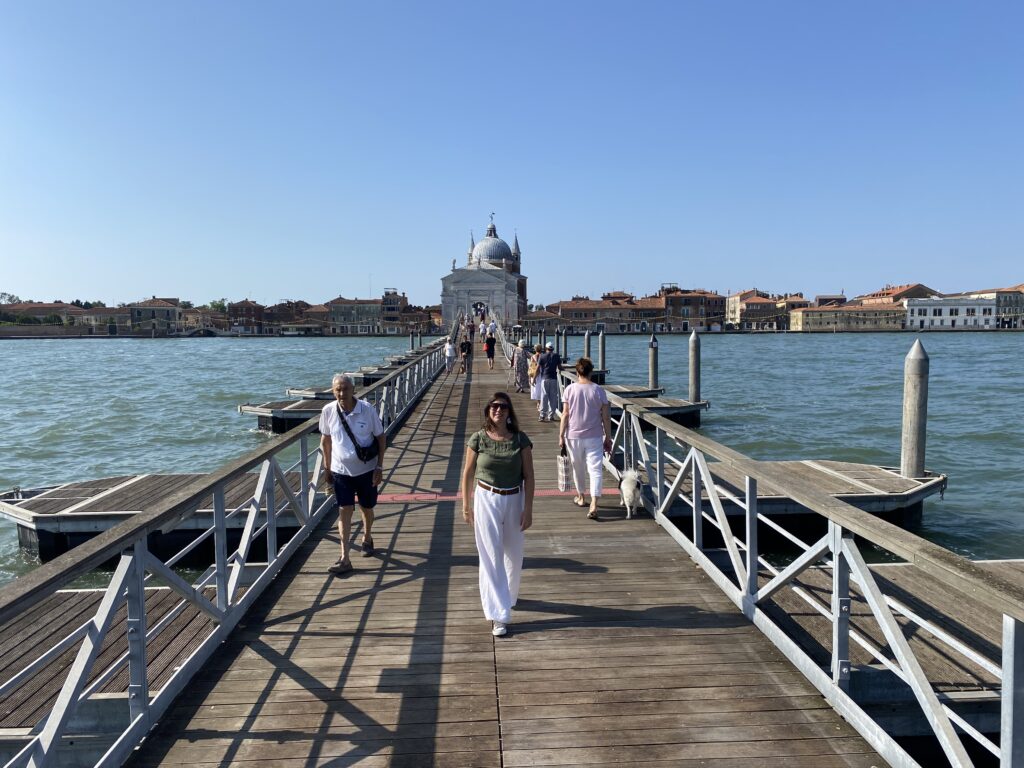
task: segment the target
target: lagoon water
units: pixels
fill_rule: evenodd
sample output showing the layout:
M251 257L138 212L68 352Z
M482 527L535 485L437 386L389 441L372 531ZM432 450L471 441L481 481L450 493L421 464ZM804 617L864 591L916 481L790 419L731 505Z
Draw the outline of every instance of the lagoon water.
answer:
M287 386L326 385L332 372L374 363L408 348L408 337L383 338L135 339L30 340L0 341L0 491L15 485L32 487L127 473L208 471L261 445L269 436L255 429L255 418L236 413L237 404L282 399ZM702 396L712 402L701 429L707 436L758 459L837 459L899 466L903 358L917 336L909 334L801 335L797 334L707 335L702 337ZM946 499L926 502L920 535L973 558L1024 557L1024 376L1024 333L932 333L921 337L931 360L926 466L950 475ZM607 362L614 383L644 383L647 376L647 338L608 337ZM663 335L660 340L660 379L669 396L687 396L687 337ZM36 565L18 551L13 524L0 521L0 583ZM570 358L582 353L581 337L570 338Z

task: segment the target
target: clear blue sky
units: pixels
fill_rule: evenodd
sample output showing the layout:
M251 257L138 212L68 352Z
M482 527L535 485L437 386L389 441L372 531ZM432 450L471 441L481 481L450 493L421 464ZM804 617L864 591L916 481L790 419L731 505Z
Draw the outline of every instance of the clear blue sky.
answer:
M465 258L470 228L480 237L493 210L501 237L519 235L531 303L622 288L642 295L667 282L713 289L862 293L888 283L922 281L943 292L1024 282L1024 5L1019 2L590 2L54 2L0 3L0 290L35 299L131 301L154 294L194 300L362 297L396 286L417 303L438 302L442 275Z

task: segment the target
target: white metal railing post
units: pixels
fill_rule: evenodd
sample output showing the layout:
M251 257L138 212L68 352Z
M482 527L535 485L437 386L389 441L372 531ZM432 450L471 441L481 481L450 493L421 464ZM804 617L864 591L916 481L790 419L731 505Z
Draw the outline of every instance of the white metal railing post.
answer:
M146 538L142 538L134 544L132 558L132 572L126 583L127 635L129 676L128 699L130 718L133 723L140 715L148 715L149 705L149 695L147 675L145 585L145 564L147 552Z
M698 463L696 458L697 452L695 447L692 451L692 469L691 473L692 493L692 501L693 543L697 550L703 550L703 546L702 489L702 477L698 467Z
M833 579L831 603L832 621L832 654L831 665L833 682L844 692L848 691L850 672L849 650L851 602L849 588L850 570L843 546L843 538L849 538L852 542L852 536L835 523L830 521L829 526L830 539L829 543L833 562Z
M1002 629L1002 692L1001 697L1000 766L1004 768L1013 768L1024 765L1024 622L1019 621L1010 616L1004 615Z
M662 429L659 426L655 431L656 463L655 491L654 495L655 505L655 509L661 509L665 496L665 461L663 435Z
M632 430L632 421L629 416L624 404L622 412L623 428L623 462L624 460L623 470L634 469L633 457L634 445Z
M227 532L224 488L223 484L219 484L214 487L213 494L215 563L216 573L215 579L217 607L222 610L227 610L230 603L228 592Z
M267 548L267 563L272 565L278 556L277 535L277 509L275 489L276 477L273 472L269 475L265 493L265 506L267 517L266 542Z
M746 546L746 595L751 601L751 606L759 588L758 577L759 568L758 559L759 554L758 539L757 482L756 478L746 476L745 488L746 498L746 524L745 528Z
M299 503L302 512L308 521L311 511L311 507L307 493L310 480L309 464L308 435L303 435L299 440L300 456L299 468L300 476L300 484Z

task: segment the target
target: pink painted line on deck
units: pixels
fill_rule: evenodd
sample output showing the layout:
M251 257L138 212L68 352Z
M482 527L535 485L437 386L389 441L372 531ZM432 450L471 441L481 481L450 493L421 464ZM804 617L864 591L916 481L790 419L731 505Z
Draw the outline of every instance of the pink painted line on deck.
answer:
M457 494L421 493L407 493L379 494L378 503L438 502L447 501L458 501L461 497ZM571 498L576 495L574 491L564 492L553 489L537 489L534 497L562 497ZM618 491L605 489L601 495L605 496L618 495Z

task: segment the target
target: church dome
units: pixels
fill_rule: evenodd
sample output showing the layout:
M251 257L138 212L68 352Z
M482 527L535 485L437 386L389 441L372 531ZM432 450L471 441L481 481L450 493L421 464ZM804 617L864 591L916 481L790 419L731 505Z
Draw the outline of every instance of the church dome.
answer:
M497 236L495 224L488 225L486 236L474 245L472 252L472 258L474 262L487 262L499 266L505 261L514 261L512 249L506 242Z

